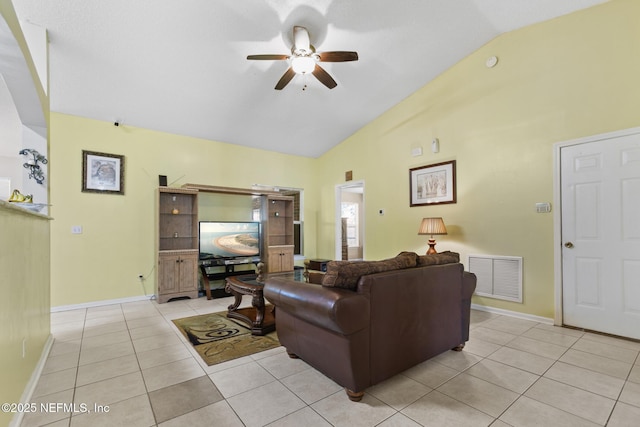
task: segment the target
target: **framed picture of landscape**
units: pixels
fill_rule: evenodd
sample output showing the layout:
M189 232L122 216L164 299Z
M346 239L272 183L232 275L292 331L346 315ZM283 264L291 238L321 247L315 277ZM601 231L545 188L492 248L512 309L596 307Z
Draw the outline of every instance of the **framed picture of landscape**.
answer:
M445 162L422 166L410 169L410 207L418 206L439 204L456 203L456 160Z

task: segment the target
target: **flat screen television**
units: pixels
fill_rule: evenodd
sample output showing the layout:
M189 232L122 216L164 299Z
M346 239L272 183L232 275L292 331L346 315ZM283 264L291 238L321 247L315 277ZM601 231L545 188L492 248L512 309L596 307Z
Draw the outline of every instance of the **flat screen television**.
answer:
M260 256L260 222L204 221L199 221L199 256L201 260L218 259L253 258Z

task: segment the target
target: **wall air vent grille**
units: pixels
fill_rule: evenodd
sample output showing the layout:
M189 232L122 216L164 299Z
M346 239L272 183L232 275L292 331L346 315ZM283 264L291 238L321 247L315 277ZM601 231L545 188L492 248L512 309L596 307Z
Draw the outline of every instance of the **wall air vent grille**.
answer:
M522 283L523 261L522 257L482 255L469 255L468 260L469 271L477 275L476 295L522 303Z

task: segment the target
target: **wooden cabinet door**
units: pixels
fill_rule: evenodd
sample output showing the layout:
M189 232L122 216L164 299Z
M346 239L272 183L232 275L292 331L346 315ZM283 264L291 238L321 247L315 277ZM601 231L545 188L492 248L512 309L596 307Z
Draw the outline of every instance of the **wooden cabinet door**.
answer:
M181 255L179 258L179 292L197 291L197 281L198 257L196 253L192 255Z
M268 272L273 273L283 271L281 270L280 255L280 247L268 247Z
M198 298L198 255L197 251L177 251L175 252L159 253L158 261L157 294L158 302L163 303L177 297L183 297Z
M294 264L294 259L293 254L294 250L294 246L273 246L268 248L268 272L273 273L293 270Z
M281 271L290 271L294 269L294 247L290 246L281 248L280 263Z
M169 254L162 254L159 256L158 275L158 291L160 295L175 293L179 291L180 275L180 265L178 256Z

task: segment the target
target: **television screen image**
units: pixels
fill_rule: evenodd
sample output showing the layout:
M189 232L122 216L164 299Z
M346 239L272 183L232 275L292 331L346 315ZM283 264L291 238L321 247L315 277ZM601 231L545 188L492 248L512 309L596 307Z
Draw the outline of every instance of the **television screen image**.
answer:
M199 224L199 251L200 259L252 257L260 255L260 222L233 222L201 221Z

